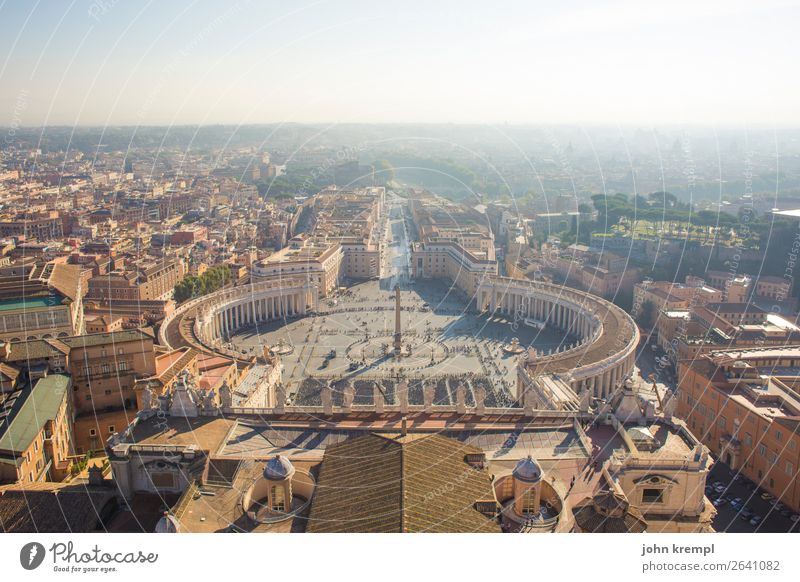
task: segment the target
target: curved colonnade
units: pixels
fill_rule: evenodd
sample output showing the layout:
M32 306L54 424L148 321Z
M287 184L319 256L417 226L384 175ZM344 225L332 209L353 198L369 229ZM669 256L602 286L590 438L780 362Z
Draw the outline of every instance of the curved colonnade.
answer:
M603 398L608 397L634 367L636 348L639 342L639 331L631 317L620 308L605 300L585 292L554 284L502 277L491 277L479 284L476 295L477 311L502 314L511 321L523 324L526 319L533 323L561 330L578 340L575 344L555 353L541 354L520 361L518 372L518 396L522 395L537 377L548 374L556 375L568 384L577 395L589 390L594 397ZM159 342L173 348L179 343L241 359L252 357L226 346L226 342L238 329L258 323L303 316L317 310L319 299L317 288L305 278L266 281L219 291L185 303L165 320L159 332Z
M492 277L477 288L477 310L502 314L511 321L521 322L527 319L564 332L578 339L576 344L556 353L535 356L521 363L518 372L521 394L537 375L556 374L566 381L577 395L589 390L594 397L606 398L634 367L636 349L640 340L638 328L632 318L618 306L586 292L549 283L502 277Z
M224 345L238 329L259 323L304 316L317 310L319 297L317 288L305 278L270 280L218 291L192 300L182 305L162 323L159 333L159 343L171 348L187 345L236 358L246 358L245 354Z

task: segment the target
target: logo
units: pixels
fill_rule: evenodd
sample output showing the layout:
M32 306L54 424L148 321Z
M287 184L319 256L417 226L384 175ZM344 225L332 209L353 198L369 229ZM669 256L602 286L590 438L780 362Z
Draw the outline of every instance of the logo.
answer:
M27 570L33 570L39 567L42 563L45 557L46 552L44 546L37 542L30 542L23 546L20 552L20 562L23 568Z

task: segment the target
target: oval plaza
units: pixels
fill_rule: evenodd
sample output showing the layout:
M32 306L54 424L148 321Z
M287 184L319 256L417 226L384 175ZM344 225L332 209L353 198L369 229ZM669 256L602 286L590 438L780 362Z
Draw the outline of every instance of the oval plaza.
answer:
M172 396L167 432L158 427L158 402L109 447L114 474L134 476L148 465L148 455L172 454L183 475L169 482L181 500L165 528L184 531L378 531L596 531L601 525L615 531L708 531L714 511L702 493L711 461L708 452L673 414L673 400L636 378L635 355L640 333L629 315L609 302L585 292L547 282L499 276L490 229L481 229L473 211L423 192L408 191L406 200L374 188L370 192L340 193L354 205L344 212L365 219L359 228L332 227L338 216L321 193L312 210L313 228L290 242L290 251L262 264L250 284L219 291L184 303L161 325L159 343L261 364L273 371L263 407L236 407L228 394L214 404L186 380ZM214 495L187 494L192 487L213 491ZM405 504L389 483L399 484L405 491ZM385 505L375 504L375 489L389 487L379 495ZM136 493L121 480L121 490L130 497ZM239 515L233 526L219 515ZM469 479L455 478L469 468ZM376 459L353 464L352 458Z

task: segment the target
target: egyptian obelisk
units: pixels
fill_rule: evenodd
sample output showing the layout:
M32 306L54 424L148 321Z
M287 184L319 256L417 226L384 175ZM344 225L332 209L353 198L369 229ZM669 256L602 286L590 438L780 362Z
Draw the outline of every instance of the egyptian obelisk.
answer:
M396 284L395 289L395 321L394 344L394 350L396 358L401 356L401 315L400 292L399 284Z

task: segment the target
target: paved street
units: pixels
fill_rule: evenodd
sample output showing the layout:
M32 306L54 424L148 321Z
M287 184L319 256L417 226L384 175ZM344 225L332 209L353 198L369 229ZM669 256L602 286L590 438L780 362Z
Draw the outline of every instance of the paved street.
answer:
M708 497L713 500L721 496L725 501L717 507L718 514L714 522L714 527L717 531L733 533L766 532L777 533L796 532L800 531L799 522L794 522L788 517L783 515L769 502L761 498L762 491L754 488L754 484L743 478L733 480L735 474L723 463L718 461L713 467L707 481L708 485L712 485L719 480L725 487L721 494L716 492L707 493ZM749 512L763 518L763 522L755 526L750 524L749 520L742 517ZM740 510L732 507L730 501L738 497L745 503Z

